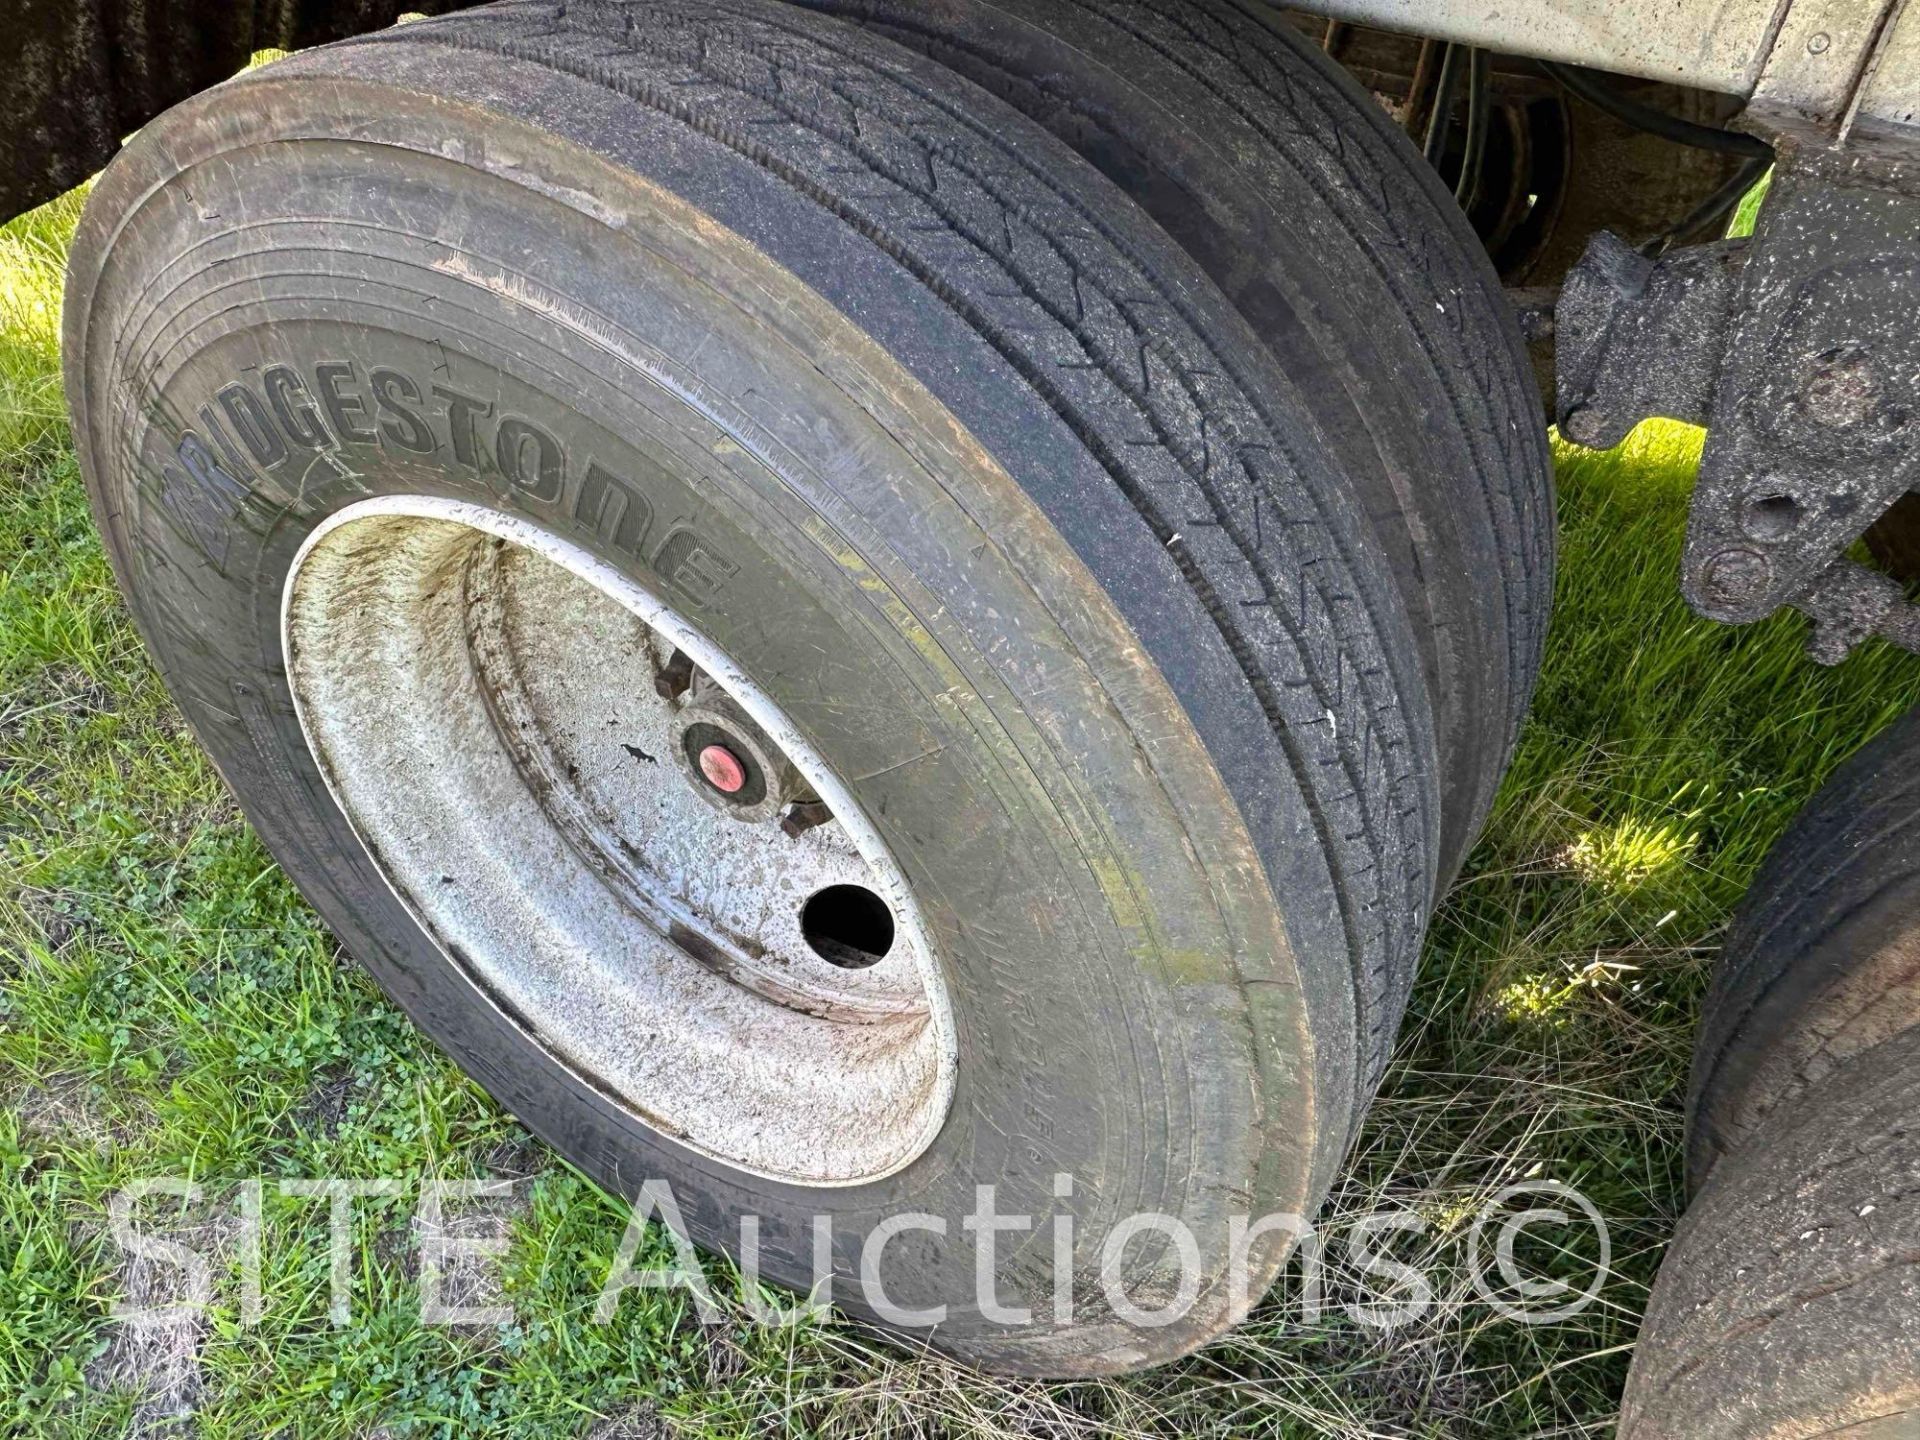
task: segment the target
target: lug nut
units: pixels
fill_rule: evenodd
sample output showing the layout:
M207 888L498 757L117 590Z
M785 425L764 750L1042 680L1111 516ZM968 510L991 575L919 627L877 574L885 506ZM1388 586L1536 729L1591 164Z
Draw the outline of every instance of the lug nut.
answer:
M715 789L727 794L736 794L744 788L747 782L747 773L742 761L731 751L721 744L709 744L698 753L697 761L701 774Z
M788 838L797 838L809 830L826 823L833 818L832 813L827 805L817 800L795 802L788 806L780 821L780 829Z
M663 700L675 701L690 688L694 677L695 668L692 658L675 648L664 668L657 672L654 681L656 692Z

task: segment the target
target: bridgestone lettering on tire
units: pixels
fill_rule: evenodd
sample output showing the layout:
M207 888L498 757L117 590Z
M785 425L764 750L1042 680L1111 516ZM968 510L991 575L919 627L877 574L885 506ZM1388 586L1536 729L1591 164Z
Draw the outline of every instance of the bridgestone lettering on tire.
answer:
M1380 494L1262 334L1140 204L1044 128L937 61L842 21L760 0L500 5L300 55L187 102L134 139L96 187L74 251L65 325L76 439L109 554L171 690L277 858L383 988L515 1115L612 1190L668 1180L697 1242L730 1251L753 1213L763 1277L809 1287L815 1215L831 1217L837 1302L871 1315L854 1277L876 1226L911 1211L946 1223L893 1236L877 1268L897 1310L947 1307L932 1343L986 1366L1050 1376L1112 1372L1180 1355L1236 1321L1229 1222L1317 1208L1390 1052L1440 873L1476 820L1445 816L1441 792L1484 806L1486 755L1444 774L1428 695L1441 595L1420 606L1367 512ZM1444 667L1451 715L1484 664L1486 754L1503 754L1538 636L1539 530L1486 570L1488 628ZM1168 1324L1137 1325L1101 1293L1102 1246L1125 1216L1179 1216L1198 1241L1197 1300ZM1446 234L1315 262L1404 307L1422 270L1483 320L1482 272ZM1001 1244L998 1302L1032 1312L1012 1325L981 1313L967 1216L990 1184L998 1213L1073 1223L1068 1277L1045 1245ZM1126 1249L1119 1276L1143 1309L1184 1288L1180 1252L1147 1233ZM1431 198L1373 128L1349 172L1402 212ZM1538 442L1492 432L1480 398L1438 426L1452 462ZM1489 385L1441 360L1410 392L1438 413ZM1368 102L1312 71L1318 146ZM1256 1297L1285 1256L1285 1229L1268 1229L1245 1267ZM1475 552L1426 558L1480 570L1492 520L1477 506ZM1274 84L1307 62L1258 41Z

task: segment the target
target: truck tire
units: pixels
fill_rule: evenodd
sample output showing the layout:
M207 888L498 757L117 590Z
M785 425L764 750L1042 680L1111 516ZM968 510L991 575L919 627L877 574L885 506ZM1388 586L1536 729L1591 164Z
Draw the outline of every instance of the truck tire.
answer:
M1760 1440L1764 1437L1848 1436L1863 1440L1894 1440L1920 1433L1920 1148L1920 1030L1911 1029L1858 1055L1821 1084L1781 1104L1741 1147L1717 1166L1687 1213L1660 1270L1635 1350L1618 1431L1621 1440Z
M1736 915L1710 991L1695 1049L1689 1102L1688 1170L1696 1189L1726 1155L1739 1149L1772 1112L1860 1053L1920 1022L1920 764L1920 710L1899 719L1836 771L1769 853Z
M802 0L930 54L1043 124L1135 199L1235 303L1299 393L1361 497L1413 618L1434 706L1442 771L1442 882L1450 882L1478 834L1510 756L1538 672L1553 583L1554 499L1539 397L1509 303L1465 215L1380 105L1271 7L1223 0Z
M609 1189L656 1204L664 1181L693 1240L736 1255L755 1215L759 1275L806 1292L824 1216L838 1304L989 1368L1041 1375L1105 1374L1175 1357L1236 1322L1285 1258L1288 1227L1255 1227L1249 1256L1236 1255L1236 1219L1315 1211L1388 1058L1437 882L1440 772L1416 631L1339 450L1245 319L1135 202L1040 127L940 65L852 25L764 0L497 5L301 54L193 99L141 132L97 183L74 249L64 325L76 442L108 553L168 685L275 856L382 987L509 1110ZM1029 1217L1035 1244L1001 1236L994 1293L975 1289L983 1186L999 1214Z

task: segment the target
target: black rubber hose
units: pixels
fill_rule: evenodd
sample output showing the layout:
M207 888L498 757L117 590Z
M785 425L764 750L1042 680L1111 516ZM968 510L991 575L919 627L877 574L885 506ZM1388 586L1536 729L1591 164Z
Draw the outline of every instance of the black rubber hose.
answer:
M1634 127L1684 145L1769 161L1773 160L1773 148L1758 137L1710 126L1701 125L1670 114L1619 93L1592 72L1559 63L1542 61L1540 67L1576 96Z
M1451 124L1451 112L1467 47L1450 43L1446 47L1435 91L1432 112L1422 149L1424 158L1437 170L1444 153Z
M1641 253L1657 259L1674 245L1689 240L1734 209L1767 171L1770 161L1761 157L1748 157L1725 182L1707 197L1689 214L1666 231L1641 247Z
M1480 179L1492 106L1490 56L1486 50L1476 48L1469 51L1467 133L1461 171L1455 186L1455 199L1464 210L1470 208Z

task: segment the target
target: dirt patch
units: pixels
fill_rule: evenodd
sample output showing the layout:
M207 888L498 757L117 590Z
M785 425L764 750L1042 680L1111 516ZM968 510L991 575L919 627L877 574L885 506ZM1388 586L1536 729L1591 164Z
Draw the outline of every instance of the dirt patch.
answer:
M511 1317L511 1307L501 1277L514 1221L527 1213L527 1185L504 1176L476 1182L486 1190L469 1194L447 1193L439 1201L438 1214L423 1191L410 1222L410 1244L405 1263L408 1275L421 1284L422 1306L432 1299L445 1317L441 1322L472 1328L478 1333Z
M0 713L0 744L25 736L27 721L34 716L56 712L68 723L78 723L94 715L115 713L119 707L112 690L75 665L58 665L44 671L37 686L20 703Z
M291 1118L295 1129L304 1134L332 1139L345 1118L354 1086L353 1073L347 1066L339 1066L324 1071L320 1080L307 1094L295 1109Z
M533 1180L552 1167L553 1156L546 1146L523 1131L517 1131L514 1135L495 1144L484 1155L482 1162L488 1174L515 1182L516 1188L521 1182Z
M137 1142L142 1128L114 1115L91 1083L79 1076L57 1074L40 1085L26 1087L0 1100L19 1120L24 1135L60 1147L90 1149L102 1155Z
M587 1433L586 1440L670 1440L675 1431L651 1406L644 1406L601 1420Z
M122 1253L118 1278L120 1295L110 1346L86 1369L88 1383L96 1389L125 1392L138 1400L126 1434L134 1440L150 1437L183 1437L197 1433L192 1417L204 1391L199 1353L207 1332L206 1288L197 1293L192 1269L142 1244L147 1253ZM149 1197L131 1212L133 1230L144 1239L186 1248L203 1259L208 1285L222 1273L238 1238L241 1225L226 1194L192 1203L164 1195Z

